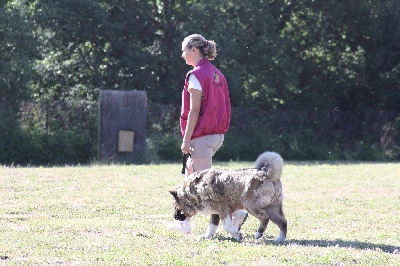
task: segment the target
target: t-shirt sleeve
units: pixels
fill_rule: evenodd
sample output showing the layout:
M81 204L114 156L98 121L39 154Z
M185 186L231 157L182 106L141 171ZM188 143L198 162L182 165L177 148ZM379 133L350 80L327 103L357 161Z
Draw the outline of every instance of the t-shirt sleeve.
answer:
M189 88L190 88L202 91L202 87L200 83L196 77L196 76L192 74L189 76L188 87Z

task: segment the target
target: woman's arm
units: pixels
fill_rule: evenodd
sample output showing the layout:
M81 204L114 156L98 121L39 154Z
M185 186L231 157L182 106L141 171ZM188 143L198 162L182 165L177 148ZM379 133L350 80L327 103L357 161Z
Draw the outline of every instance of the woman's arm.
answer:
M189 88L188 90L190 94L190 109L188 114L188 118L186 128L181 147L182 152L185 153L190 153L190 141L194 130L197 123L201 107L202 91L200 90Z

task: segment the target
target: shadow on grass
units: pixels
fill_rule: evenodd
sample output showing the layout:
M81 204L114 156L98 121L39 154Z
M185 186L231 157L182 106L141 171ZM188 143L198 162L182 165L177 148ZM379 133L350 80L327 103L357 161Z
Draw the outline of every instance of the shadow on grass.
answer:
M340 239L332 240L303 240L289 239L282 243L276 243L272 237L270 238L264 238L263 241L258 241L253 239L249 241L248 237L243 241L250 243L259 244L263 243L269 245L284 246L295 245L311 247L330 247L347 248L351 248L359 250L372 250L387 253L400 255L400 246L396 246L380 244L375 244L366 242L354 241L345 241ZM235 238L223 236L218 234L213 238L219 241L229 241L238 242Z
M362 250L372 250L386 252L384 253L398 254L400 255L399 251L400 247L397 246L379 244L375 244L366 242L352 241L345 241L340 239L332 240L300 240L290 239L278 245L299 245L303 246L322 247L331 247L350 248ZM272 240L265 240L265 243L276 243Z

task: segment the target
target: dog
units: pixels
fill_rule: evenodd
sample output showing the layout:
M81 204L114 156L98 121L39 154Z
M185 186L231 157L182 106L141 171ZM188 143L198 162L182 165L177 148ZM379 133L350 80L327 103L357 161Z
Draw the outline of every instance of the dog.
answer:
M281 156L275 152L265 152L256 159L255 168L236 170L225 170L212 168L193 173L174 191L169 191L174 199L174 205L175 209L174 216L176 220L184 221L187 217L191 217L197 214L211 215L211 218L208 230L204 236L207 239L212 238L216 233L220 220L222 220L223 228L232 236L236 238L239 242L243 240L243 236L239 228L235 228L232 223L232 214L238 210L245 209L252 215L260 220L260 224L255 236L256 240L262 237L270 220L276 224L280 230L279 236L274 241L281 242L285 241L287 233L287 221L283 212L283 196L281 179L282 169L284 164Z

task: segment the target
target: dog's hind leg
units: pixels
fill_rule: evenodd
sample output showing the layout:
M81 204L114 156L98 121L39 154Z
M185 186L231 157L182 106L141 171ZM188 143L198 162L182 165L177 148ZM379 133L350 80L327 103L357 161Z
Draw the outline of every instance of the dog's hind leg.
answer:
M267 226L269 222L269 218L263 218L265 217L261 218L260 219L260 224L258 229L255 235L255 239L259 239L259 238L263 237L263 235L266 230Z
M274 240L277 242L281 242L285 241L287 233L287 221L285 217L283 212L282 205L280 204L278 205L268 206L266 210L269 217L271 221L275 223L280 229L280 231L279 236Z
M209 225L208 230L204 236L207 240L208 239L212 238L215 234L217 230L220 220L220 216L217 214L213 214L212 213L211 218Z

